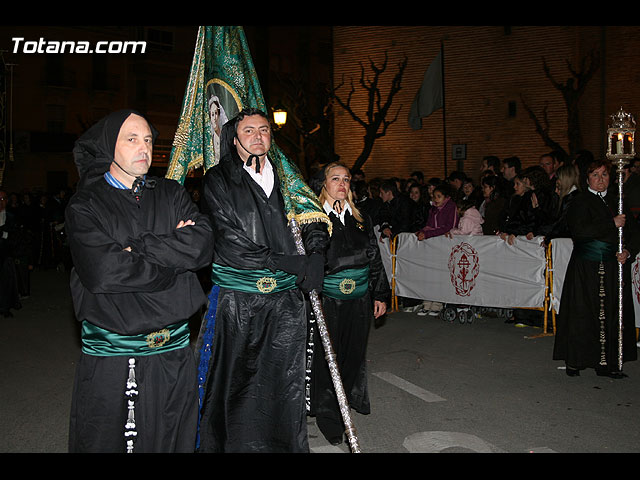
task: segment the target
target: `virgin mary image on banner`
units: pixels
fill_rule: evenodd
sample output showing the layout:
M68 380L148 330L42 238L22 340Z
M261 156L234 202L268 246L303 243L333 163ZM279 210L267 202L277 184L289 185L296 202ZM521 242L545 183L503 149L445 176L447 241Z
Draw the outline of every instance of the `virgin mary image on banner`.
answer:
M236 93L230 86L223 81L217 78L213 78L207 84L206 89L208 101L207 102L209 113L210 125L214 148L215 162L219 161L220 157L220 133L223 125L227 122L229 118L233 118L241 109L241 102Z

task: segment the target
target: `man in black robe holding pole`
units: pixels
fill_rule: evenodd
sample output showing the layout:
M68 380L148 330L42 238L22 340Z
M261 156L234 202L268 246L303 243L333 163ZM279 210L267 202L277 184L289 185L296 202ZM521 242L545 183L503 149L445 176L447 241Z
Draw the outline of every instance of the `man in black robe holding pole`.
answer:
M322 290L324 254L328 240L327 225L322 222L309 222L301 225L306 255L299 255L287 220L277 165L267 156L271 143L271 130L267 116L258 109L245 109L226 124L222 130L220 163L207 171L204 182L204 200L213 220L214 248L212 280L219 293L211 301L216 303L215 327L201 410L199 452L308 452L304 382L307 318L302 291Z
M197 373L193 353L189 345L189 318L207 301L194 272L208 265L212 255L212 233L210 220L198 211L183 187L177 181L146 176L152 160L152 145L157 133L142 116L132 110L123 110L108 115L91 128L75 143L74 158L80 174L79 185L66 210L66 226L74 265L70 282L76 317L81 322L82 354L77 367L70 418L69 451L77 452L194 452L197 426Z

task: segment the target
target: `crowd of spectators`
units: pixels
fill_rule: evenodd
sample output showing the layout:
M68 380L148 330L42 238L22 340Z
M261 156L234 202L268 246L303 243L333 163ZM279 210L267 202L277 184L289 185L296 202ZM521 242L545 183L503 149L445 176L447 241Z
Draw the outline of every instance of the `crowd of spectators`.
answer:
M357 207L372 218L374 225L380 226L381 237L392 237L404 232L414 233L421 240L441 235L497 235L512 245L518 235L530 238L541 236L545 245L554 238L568 237L569 233L564 220L564 212L576 193L586 186L585 169L594 157L589 151L582 151L569 160L554 152L542 154L537 165L523 168L520 159L515 156L500 159L494 156L484 157L476 176L460 171L453 171L445 178L425 178L421 171L415 171L407 178L367 179L362 171L352 172L351 188ZM20 301L30 295L30 272L36 269L70 270L71 261L64 230L64 210L72 192L68 189L61 189L56 193L32 191L0 192L0 266L4 283L0 288L0 316L11 316L11 309L20 309ZM637 222L640 215L640 162L634 160L624 168L624 184L625 200ZM403 299L406 308L424 314L437 314L442 305L438 302ZM194 202L199 205L198 188L190 188ZM618 178L613 171L612 178Z
M372 217L374 224L379 225L382 237L392 237L404 232L414 233L421 240L441 235L496 235L512 245L520 235L527 238L542 237L543 248L554 238L568 237L569 233L564 218L564 212L576 193L586 187L586 168L594 158L590 151L581 151L573 159L565 158L559 153L551 152L541 155L538 164L524 168L520 159L515 156L500 159L494 156L484 157L477 177L461 171L453 171L445 178L433 178L425 179L421 171L415 171L407 178L372 179L367 181L362 172L353 172L352 189L357 206ZM640 175L637 169L640 163L634 160L624 168L624 185L625 199L637 222L640 211ZM437 315L442 304L427 300L417 303L409 299L401 299L405 310L417 312L422 315ZM538 324L541 316L516 311L515 317L508 318L507 322L515 322L518 316L524 317L524 324ZM614 169L611 173L612 179L618 178Z
M62 189L56 193L30 191L12 192L0 191L0 263L2 283L0 287L0 315L6 317L13 316L11 311L21 308L21 301L30 296L31 290L31 272L35 269L69 269L71 265L70 256L64 232L64 211L71 192L67 189Z

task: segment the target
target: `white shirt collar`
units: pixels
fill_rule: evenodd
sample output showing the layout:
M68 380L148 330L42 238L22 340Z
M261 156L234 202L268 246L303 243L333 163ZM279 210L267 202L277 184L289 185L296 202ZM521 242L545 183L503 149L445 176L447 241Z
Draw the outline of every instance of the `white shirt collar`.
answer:
M347 211L352 215L353 215L351 207L348 202L344 201L344 207L341 213L336 212L331 205L328 200L325 200L323 207L327 214L334 213L340 220L344 225L344 218Z
M588 191L589 191L592 193L601 197L603 197L607 195L607 190L606 190L602 192L598 192L594 190L590 187L588 187Z
M252 178L263 190L267 196L270 196L273 189L274 183L274 176L273 169L269 160L265 158L264 166L261 167L259 175L255 170L253 166L249 167L244 164L243 165L244 170L246 170Z

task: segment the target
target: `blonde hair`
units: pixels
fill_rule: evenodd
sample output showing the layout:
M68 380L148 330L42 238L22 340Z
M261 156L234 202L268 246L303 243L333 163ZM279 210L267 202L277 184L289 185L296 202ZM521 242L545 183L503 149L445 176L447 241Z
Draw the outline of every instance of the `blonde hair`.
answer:
M323 205L325 201L329 198L325 188L326 180L331 169L339 167L346 169L349 174L349 178L351 178L350 170L346 165L341 162L333 162L326 165L324 169L324 177L322 185L322 189L319 196L320 204ZM346 201L349 205L353 213L354 218L362 223L363 218L360 212L355 206L352 193L351 188L348 188Z
M557 169L556 173L557 177L558 193L560 198L562 198L570 192L572 185L579 189L579 175L577 171L573 165L564 165Z

